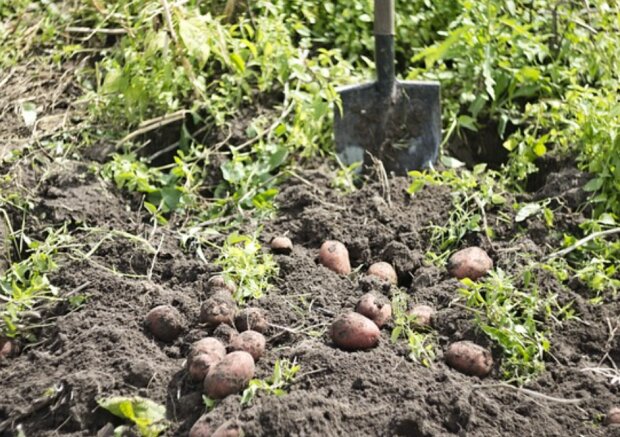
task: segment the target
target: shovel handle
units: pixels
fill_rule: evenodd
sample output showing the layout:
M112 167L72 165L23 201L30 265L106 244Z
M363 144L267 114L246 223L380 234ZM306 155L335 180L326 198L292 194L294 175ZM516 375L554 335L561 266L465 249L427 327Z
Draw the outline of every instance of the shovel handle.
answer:
M395 75L394 60L395 56L394 47L394 36L395 32L394 21L394 0L374 0L375 16L374 28L375 40L375 62L377 70L377 89L381 95L387 97L391 95L395 88Z

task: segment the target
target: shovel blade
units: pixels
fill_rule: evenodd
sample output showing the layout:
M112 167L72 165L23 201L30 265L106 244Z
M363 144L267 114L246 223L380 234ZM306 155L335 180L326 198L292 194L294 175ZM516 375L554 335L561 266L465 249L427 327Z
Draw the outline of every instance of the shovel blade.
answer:
M379 92L375 82L338 89L342 103L342 114L337 107L335 113L335 135L336 149L341 161L347 165L361 161L368 167L372 162L371 155L381 160L387 172L393 172L398 175L404 175L410 170L416 170L428 167L436 160L441 139L440 85L434 82L397 82L391 94L387 95Z

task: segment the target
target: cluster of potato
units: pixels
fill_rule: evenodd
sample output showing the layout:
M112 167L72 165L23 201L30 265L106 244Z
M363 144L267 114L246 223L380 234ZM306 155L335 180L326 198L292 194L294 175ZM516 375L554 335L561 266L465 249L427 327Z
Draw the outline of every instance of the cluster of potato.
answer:
M263 334L268 326L264 312L257 308L246 308L239 311L232 295L236 289L235 285L226 282L223 277L218 275L208 279L207 290L210 296L202 305L199 318L200 322L220 333L220 337L224 337L225 341L212 337L206 337L192 344L186 363L187 372L193 381L202 385L204 393L211 398L220 399L243 390L254 376L256 363L264 353L266 346L266 340ZM146 316L145 324L148 330L158 339L165 342L174 341L184 329L185 325L181 315L177 309L168 305L161 305L152 309Z

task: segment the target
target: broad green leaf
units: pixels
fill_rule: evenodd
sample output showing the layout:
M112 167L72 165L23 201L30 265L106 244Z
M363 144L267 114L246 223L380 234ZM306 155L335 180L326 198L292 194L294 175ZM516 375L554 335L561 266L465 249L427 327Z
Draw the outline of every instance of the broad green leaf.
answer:
M515 222L519 223L536 214L540 212L543 209L539 203L527 203L520 208L515 218Z
M207 40L207 36L209 31L204 22L198 17L192 17L179 20L179 35L181 40L191 56L199 61L202 66L207 62L210 54L210 46Z

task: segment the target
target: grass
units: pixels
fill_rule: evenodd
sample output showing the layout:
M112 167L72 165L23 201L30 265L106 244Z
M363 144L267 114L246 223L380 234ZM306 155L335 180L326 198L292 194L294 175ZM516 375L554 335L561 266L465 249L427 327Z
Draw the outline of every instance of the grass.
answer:
M402 292L397 292L392 297L391 305L394 324L390 337L393 344L402 339L406 340L409 351L408 358L417 363L418 363L430 368L435 358L435 353L436 343L434 336L431 332L421 332L420 327L416 324L416 315L407 314L408 300L408 295Z

